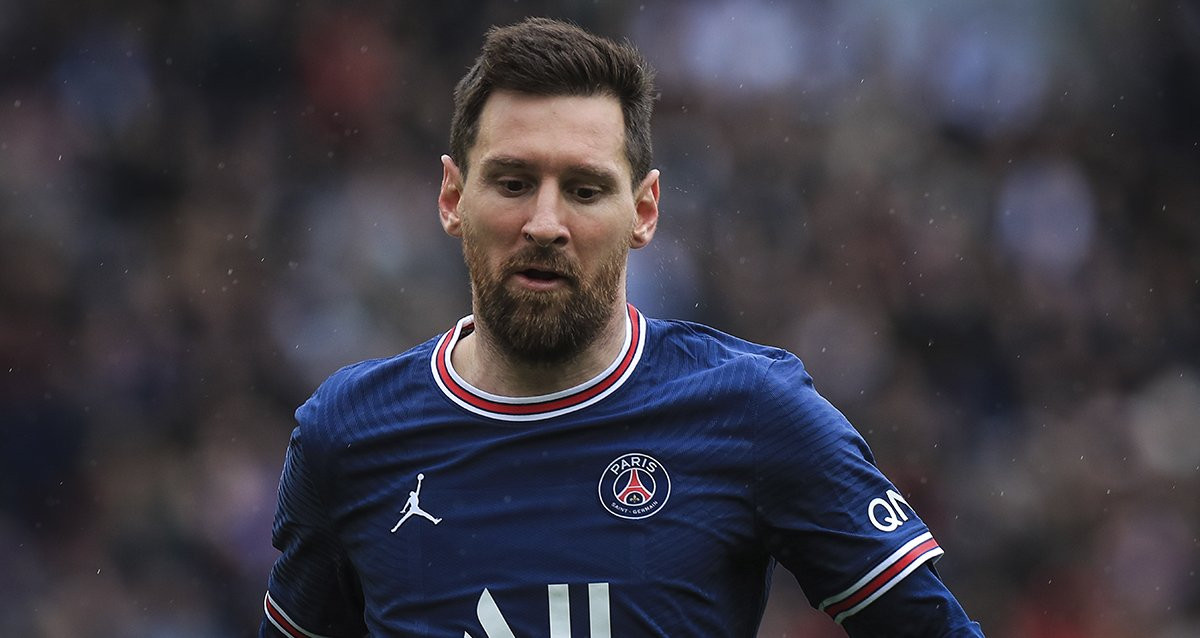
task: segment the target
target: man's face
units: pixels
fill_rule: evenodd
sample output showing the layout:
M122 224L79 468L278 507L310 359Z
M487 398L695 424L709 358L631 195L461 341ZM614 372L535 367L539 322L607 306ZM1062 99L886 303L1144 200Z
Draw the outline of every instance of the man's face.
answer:
M614 97L538 96L501 91L490 96L480 116L478 137L469 154L469 172L465 179L449 158L443 158L446 172L439 201L443 224L449 234L462 237L465 260L470 274L476 319L509 355L531 363L556 363L570 358L592 343L604 327L624 314L626 257L630 248L647 244L657 221L658 173L654 171L634 190L624 150L624 124L619 102Z

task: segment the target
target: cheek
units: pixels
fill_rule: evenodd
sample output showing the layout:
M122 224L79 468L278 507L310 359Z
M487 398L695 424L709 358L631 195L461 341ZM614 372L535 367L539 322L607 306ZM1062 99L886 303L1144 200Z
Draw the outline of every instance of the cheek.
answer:
M603 223L598 223L580 231L577 235L580 243L587 242L594 254L610 254L618 248L628 248L632 237L633 225L625 216L612 215L604 219Z
M592 277L600 276L600 274L623 269L627 257L630 250L629 235L626 228L613 229L589 242L585 252L583 248L577 244L580 260L585 271Z
M490 238L491 242L499 244L510 242L513 236L519 237L522 223L522 214L511 199L499 197L481 197L476 195L469 198L464 197L464 204L460 207L464 227L469 224L474 226L477 238Z

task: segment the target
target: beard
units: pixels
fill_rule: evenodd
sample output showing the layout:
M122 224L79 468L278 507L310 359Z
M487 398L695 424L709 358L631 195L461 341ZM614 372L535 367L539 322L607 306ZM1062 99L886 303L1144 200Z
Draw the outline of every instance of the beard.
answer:
M484 325L504 353L527 364L546 365L568 361L594 342L610 319L619 294L628 248L620 245L603 257L598 272L585 280L578 266L556 247L531 245L506 260L495 270L491 269L476 242L470 225L464 223L462 240L465 261L469 272L475 305L476 320ZM512 290L505 284L513 274L531 267L560 274L567 285L550 291Z

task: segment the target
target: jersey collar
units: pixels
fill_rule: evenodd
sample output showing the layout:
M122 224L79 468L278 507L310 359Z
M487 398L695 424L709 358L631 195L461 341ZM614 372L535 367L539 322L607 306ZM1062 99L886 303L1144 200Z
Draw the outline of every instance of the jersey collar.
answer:
M459 320L454 328L440 338L431 356L431 366L434 378L442 392L452 401L466 410L489 418L506 421L534 421L547 419L579 410L600 401L615 391L629 378L640 359L645 344L645 317L633 306L627 303L625 339L620 353L606 369L591 379L572 388L549 394L529 397L509 397L488 393L469 384L454 369L451 362L451 353L458 340L473 328L473 314Z

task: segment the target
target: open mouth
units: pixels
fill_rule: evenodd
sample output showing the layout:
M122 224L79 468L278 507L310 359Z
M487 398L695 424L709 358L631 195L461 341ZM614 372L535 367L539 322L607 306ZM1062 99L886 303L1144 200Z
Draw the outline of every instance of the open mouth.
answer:
M531 268L520 271L520 274L530 279L537 281L552 281L564 278L556 272Z
M534 290L545 290L558 289L572 284L573 280L571 276L563 272L542 267L531 266L514 271L514 275L522 286Z

